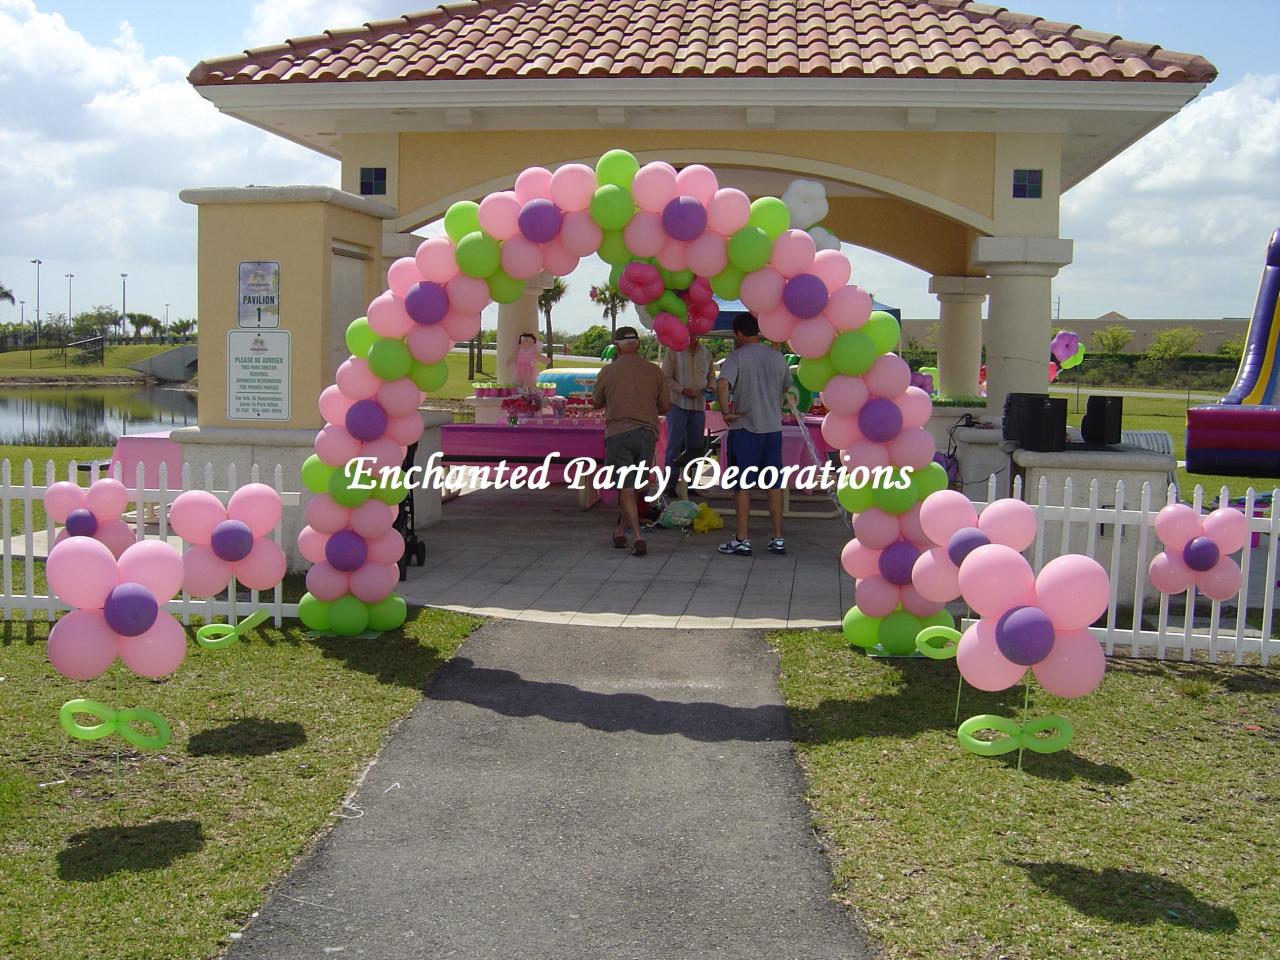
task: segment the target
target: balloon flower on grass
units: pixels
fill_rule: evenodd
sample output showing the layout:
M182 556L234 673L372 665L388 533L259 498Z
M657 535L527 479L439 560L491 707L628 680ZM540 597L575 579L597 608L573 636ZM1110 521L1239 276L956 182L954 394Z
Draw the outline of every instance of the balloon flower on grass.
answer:
M55 522L65 525L55 538L55 545L71 537L90 537L106 545L115 557L119 557L136 539L133 531L120 517L129 501L129 494L124 485L115 479L103 478L84 488L71 481L56 482L46 489L43 500L46 511Z
M1249 523L1243 513L1228 507L1220 508L1203 517L1191 507L1184 504L1170 504L1161 509L1155 520L1155 533L1166 549L1152 560L1148 570L1151 582L1160 592L1168 594L1182 593L1193 586L1213 601L1225 601L1238 594L1241 582L1240 566L1228 555L1242 549L1249 535Z
M268 590L280 582L286 570L286 559L280 545L267 537L280 522L282 510L279 494L266 484L252 483L239 488L232 494L226 506L214 495L206 491L188 491L179 495L170 507L170 522L175 532L191 545L183 557L185 571L182 586L193 597L211 597L227 588L232 576L251 589Z

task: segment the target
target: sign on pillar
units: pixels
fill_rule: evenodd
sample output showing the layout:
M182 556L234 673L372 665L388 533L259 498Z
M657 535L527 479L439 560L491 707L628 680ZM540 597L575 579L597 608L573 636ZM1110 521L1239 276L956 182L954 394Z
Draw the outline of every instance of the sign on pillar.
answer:
M227 416L228 420L287 421L290 417L290 332L281 330L228 330L227 354L228 370L227 395Z
M245 261L238 264L238 310L237 325L241 328L278 328L280 324L280 266L278 262L266 261Z

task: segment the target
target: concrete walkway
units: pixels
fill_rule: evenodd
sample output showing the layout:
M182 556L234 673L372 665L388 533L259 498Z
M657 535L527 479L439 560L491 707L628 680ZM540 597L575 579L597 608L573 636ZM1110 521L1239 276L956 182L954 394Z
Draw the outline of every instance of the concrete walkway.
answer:
M857 960L871 955L850 916L830 898L830 871L809 829L803 782L792 755L786 714L776 689L777 660L758 632L625 630L493 621L468 640L366 775L335 829L280 886L228 955L234 960L338 957L533 960L729 960Z

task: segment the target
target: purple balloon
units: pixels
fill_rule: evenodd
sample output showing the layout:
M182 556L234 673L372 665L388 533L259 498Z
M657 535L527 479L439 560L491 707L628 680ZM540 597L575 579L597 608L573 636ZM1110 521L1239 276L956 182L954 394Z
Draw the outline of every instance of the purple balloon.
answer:
M139 583L127 582L118 585L109 593L104 603L103 612L108 625L118 634L131 637L141 635L151 628L158 616L159 606L154 596L148 588Z
M705 231L707 223L707 212L701 203L692 197L682 195L673 199L666 204L662 214L662 222L665 232L674 239L680 241L693 241Z
M254 537L249 527L243 521L228 519L217 524L212 532L210 544L212 551L220 559L231 564L245 558L252 549Z
M1032 666L1042 661L1049 655L1054 643L1054 628L1048 616L1037 607L1023 606L1013 608L1000 617L996 626L996 642L1002 654L1011 662L1024 666Z
M1220 550L1217 544L1209 537L1201 536L1192 539L1184 546L1182 556L1187 567L1196 572L1204 572L1209 570L1217 564L1220 558Z
M912 582L912 569L921 552L917 547L905 540L899 540L884 548L879 556L879 572L890 583L900 587Z
M902 431L902 415L900 410L892 401L882 398L873 398L866 402L858 412L858 421L859 429L868 440L882 443L891 440Z
M80 536L91 537L95 534L98 528L98 520L91 511L85 508L80 508L71 511L67 516L65 527L69 536L76 537Z
M1072 358L1077 352L1079 348L1079 339L1077 334L1067 331L1061 331L1051 341L1051 353L1054 359L1060 364Z
M325 544L325 557L329 564L336 569L343 572L352 572L362 567L367 559L367 546L365 540L352 530L342 530L333 534Z
M947 545L948 558L958 567L971 552L981 546L987 545L991 542L989 537L982 531L975 527L967 527L959 529L952 535Z
M540 197L529 201L524 204L518 216L518 225L522 235L531 242L540 244L549 242L559 235L563 222L563 212L551 201Z
M387 412L375 399L366 399L355 402L345 415L345 425L348 432L357 440L370 441L381 437L386 431L388 420Z
M788 280L784 288L783 303L792 314L801 319L813 318L821 314L827 305L829 296L825 283L815 275L803 273Z
M444 286L432 281L422 281L411 287L404 298L405 311L416 323L424 325L433 325L439 322L447 315L450 305L449 297Z

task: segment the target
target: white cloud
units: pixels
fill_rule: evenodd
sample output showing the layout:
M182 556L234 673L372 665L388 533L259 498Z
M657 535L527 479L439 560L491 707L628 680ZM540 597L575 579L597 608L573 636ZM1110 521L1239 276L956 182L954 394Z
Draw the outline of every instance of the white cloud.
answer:
M249 24L244 33L247 46L260 46L281 43L286 39L318 34L327 29L354 27L373 20L393 18L414 9L423 9L429 4L421 3L415 4L406 0L260 0L252 10Z

